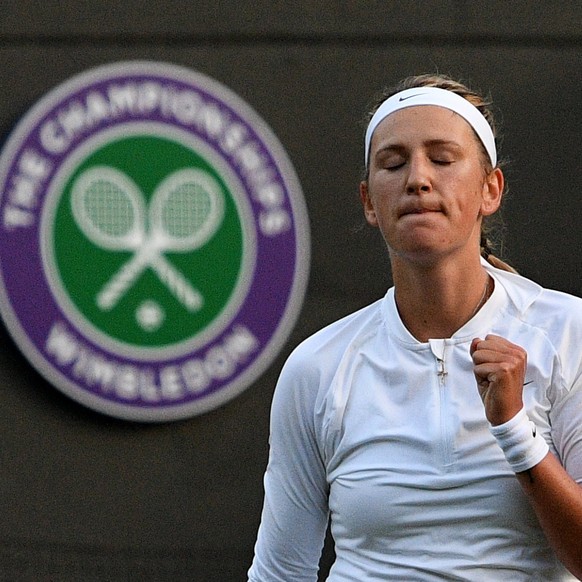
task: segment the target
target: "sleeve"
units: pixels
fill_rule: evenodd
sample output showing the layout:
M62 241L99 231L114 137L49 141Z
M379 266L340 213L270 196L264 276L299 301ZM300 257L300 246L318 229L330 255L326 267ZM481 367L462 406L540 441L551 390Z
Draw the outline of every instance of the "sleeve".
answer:
M568 304L567 312L570 317L555 335L559 340L557 351L559 355L559 365L561 372L561 381L557 399L553 402L550 417L552 428L552 438L561 462L566 471L578 484L582 485L582 349L582 302L576 298L572 304Z
M317 580L317 574L328 521L328 488L325 469L317 442L317 431L315 418L316 402L319 385L318 375L313 364L296 350L285 364L275 390L271 413L269 461L264 479L265 497L253 562L249 572L249 582L313 582Z
M578 484L582 485L582 374L580 374L574 383L568 387L563 398L553 406L551 416L553 441L563 466L567 472Z

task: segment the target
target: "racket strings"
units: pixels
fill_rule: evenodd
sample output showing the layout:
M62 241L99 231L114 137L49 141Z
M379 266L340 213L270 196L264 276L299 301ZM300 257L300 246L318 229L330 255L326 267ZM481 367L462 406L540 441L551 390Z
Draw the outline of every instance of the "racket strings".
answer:
M84 204L86 213L91 221L102 233L112 237L121 237L129 233L135 223L135 212L128 195L125 191L109 180L100 179L92 182L84 193Z
M206 189L197 183L184 183L171 192L163 206L162 213L162 224L165 232L170 236L177 239L190 237L200 231L208 221L213 211L212 199Z

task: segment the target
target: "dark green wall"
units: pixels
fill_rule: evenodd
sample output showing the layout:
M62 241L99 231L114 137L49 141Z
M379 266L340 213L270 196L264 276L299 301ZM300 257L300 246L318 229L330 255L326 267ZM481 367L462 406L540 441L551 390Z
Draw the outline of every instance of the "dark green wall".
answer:
M262 502L262 476L266 462L270 400L280 367L294 344L323 325L382 296L390 282L386 256L378 235L363 226L357 195L362 159L360 120L373 93L411 73L440 71L454 75L491 94L501 114L510 191L504 214L507 227L505 254L519 270L542 284L582 296L582 188L580 154L582 83L582 4L577 1L410 1L297 2L267 1L68 2L4 0L0 7L0 141L33 103L58 83L93 66L118 60L153 59L185 65L217 79L243 97L271 126L292 159L304 190L312 227L312 265L309 289L301 316L281 354L264 375L241 396L214 412L189 420L163 425L143 425L113 420L77 405L41 379L18 352L2 326L0 335L0 581L243 581L249 565Z

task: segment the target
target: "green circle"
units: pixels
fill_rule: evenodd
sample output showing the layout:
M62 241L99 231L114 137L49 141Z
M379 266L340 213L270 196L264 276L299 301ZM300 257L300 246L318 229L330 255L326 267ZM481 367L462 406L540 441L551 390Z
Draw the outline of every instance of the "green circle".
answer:
M214 321L227 304L234 291L240 276L243 257L243 230L235 202L224 181L214 168L198 153L170 139L149 135L138 135L118 139L92 151L72 172L64 185L55 213L53 244L55 262L62 285L69 299L86 319L103 333L123 343L138 347L163 348L193 338ZM167 177L177 171L185 169L197 169L208 173L219 184L224 201L224 216L215 233L199 248L181 252L163 251L163 258L190 283L191 287L200 293L203 299L203 306L197 311L190 311L181 299L176 297L150 266L145 267L111 309L106 310L99 307L96 300L98 294L135 255L134 249L118 250L107 248L86 236L73 215L71 203L72 187L78 177L94 166L109 167L124 174L138 186L143 197L146 218L145 231L149 232L148 209L157 187ZM141 324L139 314L144 312L145 306L149 307L148 313L161 314L162 320L151 326Z

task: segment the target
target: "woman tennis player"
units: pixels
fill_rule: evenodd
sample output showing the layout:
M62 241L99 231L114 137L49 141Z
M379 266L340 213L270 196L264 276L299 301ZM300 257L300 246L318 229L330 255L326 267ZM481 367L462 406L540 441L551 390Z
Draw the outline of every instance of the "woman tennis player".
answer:
M330 519L336 557L328 578L329 582L410 581L552 582L582 579L582 299L546 289L521 276L491 254L483 222L499 210L504 190L504 176L498 165L492 116L483 99L464 85L439 75L407 78L382 98L370 119L365 138L366 177L359 187L366 221L379 229L387 245L394 286L377 302L323 329L297 347L284 367L273 400L269 460L265 478L265 502L249 580L253 582L315 581L325 533Z

